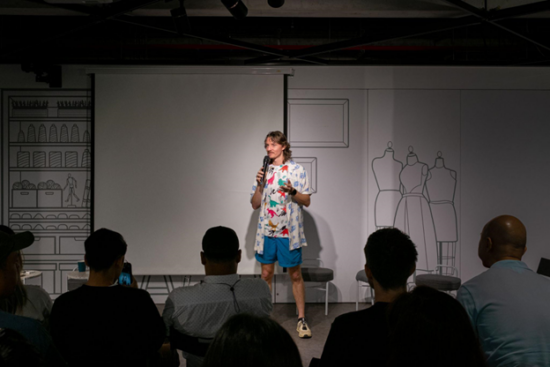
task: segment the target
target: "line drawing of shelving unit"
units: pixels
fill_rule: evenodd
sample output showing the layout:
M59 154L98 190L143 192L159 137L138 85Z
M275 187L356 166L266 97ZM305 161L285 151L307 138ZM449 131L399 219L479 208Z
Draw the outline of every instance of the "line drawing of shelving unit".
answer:
M91 92L87 90L2 90L2 160L1 201L2 205L1 222L17 232L28 230L35 234L35 243L24 252L24 268L42 271L44 289L54 297L66 291L66 273L73 269L84 254L84 241L90 233L91 215L89 202L91 173Z

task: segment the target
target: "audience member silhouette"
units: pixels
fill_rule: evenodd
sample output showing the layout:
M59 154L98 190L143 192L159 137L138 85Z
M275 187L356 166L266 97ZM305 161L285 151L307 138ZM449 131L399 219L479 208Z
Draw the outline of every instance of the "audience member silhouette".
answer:
M251 367L302 367L300 354L296 345L288 332L275 321L267 317L260 317L243 313L230 318L217 333L206 354L202 367L221 367L228 366Z
M135 279L131 286L118 286L117 281L123 268L127 245L123 238L119 233L106 229L99 229L89 236L85 243L85 260L90 269L89 281L79 288L61 295L55 300L50 320L52 338L70 366L145 366L159 357L157 353L165 338L164 324L156 307L148 292L138 289Z
M0 299L0 310L10 313L35 319L39 321L48 329L49 317L53 303L49 295L45 290L38 286L28 285L23 284L20 277L17 277L16 287L13 293L9 296ZM16 263L18 274L23 268L23 263L22 254L18 252ZM0 225L0 231L10 235L15 235L12 229L4 225Z
M550 366L550 281L542 276L534 272L521 260L526 251L526 228L520 220L512 216L504 215L493 219L484 226L478 246L478 255L484 265L488 270L464 283L458 292L457 299L464 306L477 333L489 366Z
M271 292L266 282L261 279L241 279L237 272L238 264L241 259L241 252L237 235L231 228L221 227L210 228L205 234L202 243L201 261L204 266L206 276L203 282L191 287L184 287L178 288L171 292L166 302L163 314L164 321L168 330L172 327L178 334L171 335L171 339L178 338L180 334L207 342L211 340L224 323L232 316L242 312L246 312L261 316L269 316L272 310ZM199 353L184 352L188 367L201 366L203 359Z
M449 367L481 367L486 365L479 343L465 311L458 301L449 295L429 287L420 286L415 288L412 292L403 294L390 306L388 317L389 326L388 349L388 367L398 366Z
M384 366L387 357L386 352L387 324L385 315L389 303L406 291L407 278L414 272L417 258L417 252L413 243L408 236L397 228L384 228L376 231L369 236L364 251L366 258L365 270L369 284L375 291L375 304L371 307L360 311L348 313L337 317L333 323L324 348L321 359L321 366L364 366L367 360L369 366ZM313 359L312 365L319 364Z
M11 296L17 287L18 278L20 277L18 262L20 256L19 251L30 246L34 241L33 233L27 232L11 235L0 230L0 299ZM50 337L42 325L37 321L29 318L16 315L2 311L0 311L0 328L11 329L16 331L23 335L30 343L36 347L43 357L45 366L64 366L66 365L59 353L54 346Z

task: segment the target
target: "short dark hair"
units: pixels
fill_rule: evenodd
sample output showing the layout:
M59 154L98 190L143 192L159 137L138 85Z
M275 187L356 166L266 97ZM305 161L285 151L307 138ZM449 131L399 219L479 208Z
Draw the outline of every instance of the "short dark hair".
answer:
M217 333L208 350L203 363L202 367L215 367L230 366L253 367L261 366L268 367L302 367L300 354L295 343L287 331L275 321L267 317L260 317L244 313L235 315L228 320Z
M206 258L211 261L216 262L226 262L234 260L238 253L239 247L239 240L237 234L233 229L221 226L213 227L207 230L202 241L202 248Z
M464 366L479 367L487 365L477 337L467 313L460 303L450 295L426 286L419 286L409 293L405 293L397 298L388 310L388 324L389 328L388 345L389 359L386 366L398 366L409 365L414 366L437 367L441 366L458 367Z
M417 260L417 252L414 244L408 235L396 228L384 228L378 230L370 235L364 248L367 264L377 282L385 289L393 289L406 286L406 282Z
M85 242L85 254L88 265L93 271L101 271L110 268L117 259L126 254L127 249L127 245L123 237L120 233L107 229L101 228L90 235Z

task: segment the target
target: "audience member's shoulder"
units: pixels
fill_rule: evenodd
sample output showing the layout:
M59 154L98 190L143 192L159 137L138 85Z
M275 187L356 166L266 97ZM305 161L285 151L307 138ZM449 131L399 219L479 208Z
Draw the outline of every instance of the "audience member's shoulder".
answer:
M267 282L264 280L260 278L245 278L241 277L240 280L241 283L249 285L254 285L261 286L266 285L267 287Z
M39 286L33 285L25 285L25 289L29 298L32 299L44 299L51 300L50 296L44 289Z
M142 289L125 286L117 285L118 291L130 297L141 298L151 299L150 295L146 290Z
M267 290L270 294L269 287L266 281L260 278L241 278L240 282L245 286L250 287Z
M83 286L78 288L64 293L60 295L55 299L54 304L58 306L62 304L72 302L77 299L81 297L81 294L85 292L84 291Z
M28 335L33 333L42 331L42 325L36 320L27 317L16 315L10 314L0 311L0 328L8 328L13 329L23 334L28 338Z
M7 325L11 325L12 323L16 323L20 325L30 325L39 324L39 322L33 319L26 317L8 313L0 310L0 328L11 328L11 327Z
M388 304L380 302L373 306L359 311L355 311L343 314L335 318L334 322L346 324L350 323L363 322L372 319L380 319L385 314ZM379 315L382 314L382 316Z
M492 267L487 269L476 276L470 279L462 284L462 288L466 289L472 287L479 286L496 281L500 282L502 277L503 273L508 274L514 273L510 271L510 269L503 267L504 268L498 267Z

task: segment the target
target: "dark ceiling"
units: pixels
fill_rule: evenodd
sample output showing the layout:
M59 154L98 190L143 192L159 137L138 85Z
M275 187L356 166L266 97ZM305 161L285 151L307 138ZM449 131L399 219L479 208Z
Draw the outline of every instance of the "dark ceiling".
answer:
M202 10L196 1L188 0L184 3L188 11L188 19L180 19L182 31L178 34L169 10L179 6L179 1L151 0L122 0L102 6L56 4L48 4L43 0L1 0L0 11L0 63L88 64L253 65L457 65L480 66L546 66L550 64L550 19L546 17L550 1L523 2L519 5L483 9L460 0L418 1L425 9L399 8L399 1L393 1L395 9L369 10L369 2L348 1L348 6L331 11L330 7L321 8L318 1L300 0L301 9L296 8L298 0L286 0L282 13L270 13L270 7L257 5L260 0L245 1L250 7L249 17L239 20L232 18L219 0L203 0L206 5Z

